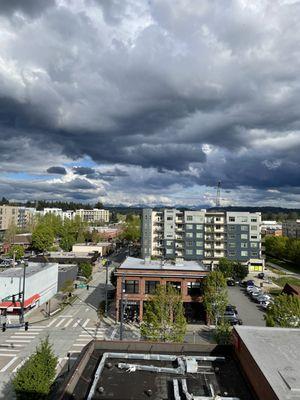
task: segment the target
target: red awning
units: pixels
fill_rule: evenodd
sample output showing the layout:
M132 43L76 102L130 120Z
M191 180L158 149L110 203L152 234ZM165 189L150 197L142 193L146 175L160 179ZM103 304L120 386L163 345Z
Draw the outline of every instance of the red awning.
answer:
M13 308L18 309L16 308L21 308L21 302L17 301L14 303L11 301L5 301L0 303L0 308ZM25 300L24 307L25 308L29 307L30 306L35 302L40 299L40 295L38 294L36 294Z

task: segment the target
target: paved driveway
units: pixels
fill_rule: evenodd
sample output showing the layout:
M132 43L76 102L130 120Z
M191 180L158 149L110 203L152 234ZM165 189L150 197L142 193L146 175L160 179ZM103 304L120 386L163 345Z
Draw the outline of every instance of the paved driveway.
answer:
M253 302L250 297L248 297L244 290L238 286L233 287L228 287L228 291L229 303L235 305L237 308L239 315L243 322L243 325L256 326L265 326L264 316L264 312L260 308L257 303Z

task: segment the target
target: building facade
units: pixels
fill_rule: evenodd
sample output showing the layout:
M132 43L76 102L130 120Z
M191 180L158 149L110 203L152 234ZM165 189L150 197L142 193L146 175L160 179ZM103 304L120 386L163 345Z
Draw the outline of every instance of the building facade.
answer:
M123 291L124 313L128 319L133 320L137 319L142 320L144 311L145 303L148 301L158 285L163 285L168 284L173 286L181 293L185 310L185 314L188 321L205 321L205 316L202 296L203 292L202 283L204 278L208 275L211 270L211 266L206 266L202 263L198 261L186 261L182 260L176 263L166 262L157 260L147 261L138 258L128 257L115 273L117 277L116 306L116 315L118 320L120 319L121 301Z
M282 223L282 235L290 238L300 239L300 220L287 220Z
M182 211L175 209L166 209L160 210L144 209L142 217L142 257L146 258L155 257L168 259L183 258L187 260L201 260L205 264L217 263L219 259L223 257L249 264L255 271L261 270L263 263L261 251L261 214L246 212L215 212L203 210L197 211Z
M75 215L79 215L82 221L91 222L109 223L109 211L104 209L92 209L94 210L79 209L78 211L77 209Z
M2 205L0 208L0 230L4 231L8 229L11 225L15 225L17 228L24 229L30 225L33 221L35 213L35 209L31 208L15 206L6 205Z

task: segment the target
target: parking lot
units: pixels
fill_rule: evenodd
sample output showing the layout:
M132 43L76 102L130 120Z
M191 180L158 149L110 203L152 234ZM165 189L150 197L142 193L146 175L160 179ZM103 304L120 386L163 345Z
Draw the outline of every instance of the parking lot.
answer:
M258 304L252 301L250 297L246 293L243 288L237 286L232 287L228 287L228 291L229 303L236 306L239 314L239 318L241 318L243 322L243 325L256 326L265 326L264 316L264 312L263 312Z

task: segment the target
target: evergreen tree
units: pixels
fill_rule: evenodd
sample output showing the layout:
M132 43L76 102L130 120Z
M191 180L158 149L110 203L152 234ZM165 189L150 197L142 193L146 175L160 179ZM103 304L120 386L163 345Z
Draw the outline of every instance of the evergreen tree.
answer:
M145 311L141 328L141 332L142 336L149 340L167 342L183 342L186 331L186 320L184 316L184 309L181 294L174 288L170 285L159 285L157 288L155 293L149 302L145 306Z
M54 354L51 346L47 337L37 348L35 353L29 357L29 358L17 372L12 382L18 400L41 400L46 399L50 391L53 382L55 378L57 358Z

